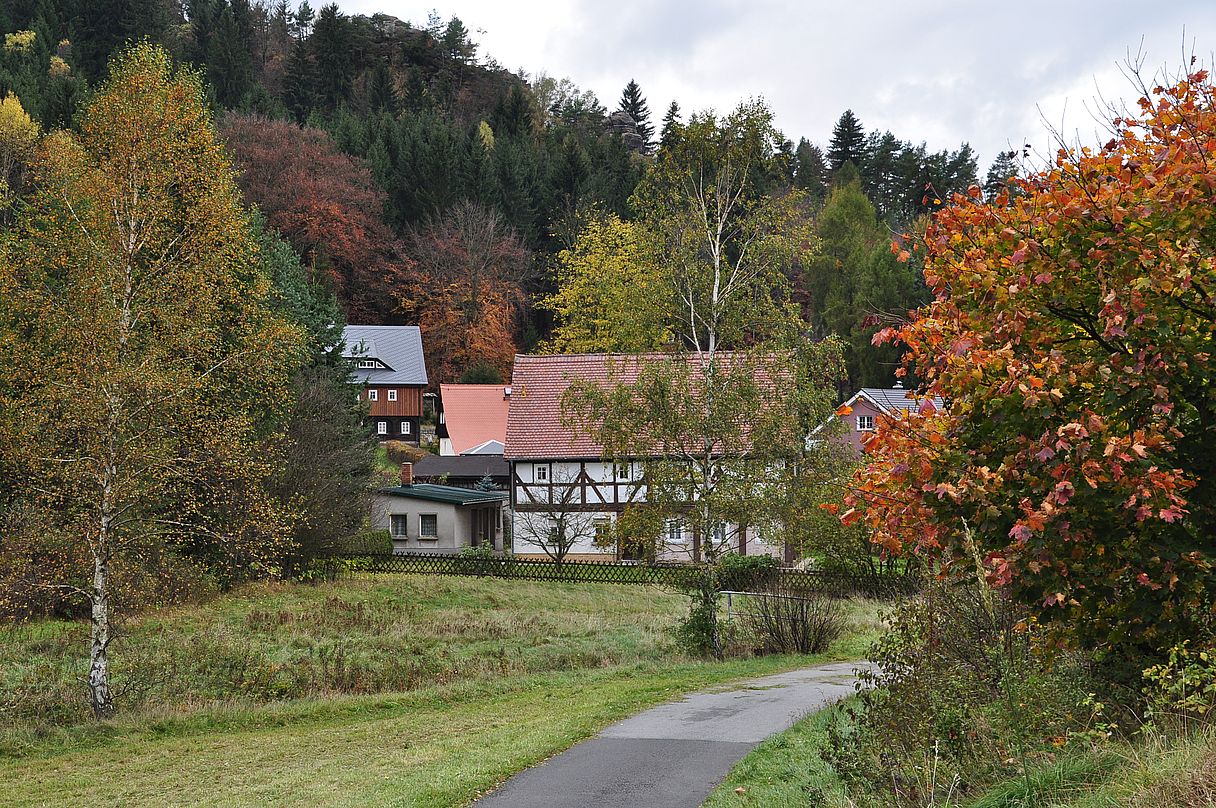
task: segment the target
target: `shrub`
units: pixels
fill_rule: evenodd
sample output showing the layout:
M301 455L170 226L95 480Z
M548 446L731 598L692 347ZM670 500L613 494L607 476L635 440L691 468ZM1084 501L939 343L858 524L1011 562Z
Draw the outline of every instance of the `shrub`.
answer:
M873 795L877 805L920 806L942 799L949 790L958 799L1014 773L1029 762L1052 759L1073 729L1081 729L1083 711L1077 709L1092 688L1090 674L1080 656L1065 649L1053 651L1026 609L976 581L934 580L921 595L905 600L886 618L890 629L869 653L876 666L862 677L871 688L862 693L847 729L834 731L826 756L854 790Z
M1154 717L1171 717L1185 720L1200 719L1211 716L1216 705L1216 646L1193 647L1188 639L1169 649L1166 661L1145 670L1146 694L1150 714Z
M817 653L824 650L844 632L845 618L840 600L822 593L815 593L808 596L793 596L771 593L750 597L745 608L740 614L743 625L759 643L759 650L765 653Z
M397 465L407 462L415 463L427 456L428 452L418 447L403 441L390 440L383 443L386 458L390 462Z
M371 554L375 555L391 554L394 550L390 532L385 529L364 529L351 536L339 546L338 553L361 555Z

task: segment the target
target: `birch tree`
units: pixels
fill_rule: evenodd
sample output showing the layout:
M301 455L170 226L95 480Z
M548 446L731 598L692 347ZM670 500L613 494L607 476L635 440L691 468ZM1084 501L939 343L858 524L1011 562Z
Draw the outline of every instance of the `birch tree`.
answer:
M667 140L632 202L668 285L675 349L646 357L633 368L621 359L617 381L607 389L587 384L573 384L565 405L584 427L597 431L606 449L617 458L643 458L648 500L685 519L694 536L694 559L715 562L727 551L731 537L724 524L755 525L765 493L779 478L774 469L797 462L807 450L805 435L830 415L840 352L836 342L812 343L804 337L806 327L791 301L787 270L814 250L803 193L777 184L779 147L783 140L764 104L750 101L723 118L708 112L692 116L687 124L673 123Z
M80 133L56 132L46 137L33 164L36 189L0 262L0 362L9 378L0 387L0 450L27 475L19 494L52 526L87 551L88 570L65 568L48 583L85 599L90 608L88 695L95 716L108 717L115 708L110 673L116 577L166 554L190 557L235 574L270 572L282 551L289 527L263 485L275 467L274 439L287 404L287 377L299 362L300 334L269 310L269 282L261 269L228 158L215 136L199 75L173 66L164 50L141 44L119 56L80 119Z

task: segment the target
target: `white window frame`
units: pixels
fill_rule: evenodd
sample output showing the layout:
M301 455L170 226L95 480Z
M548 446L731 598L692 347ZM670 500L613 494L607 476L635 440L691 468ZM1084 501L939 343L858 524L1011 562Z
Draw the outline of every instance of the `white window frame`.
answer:
M407 420L402 420L400 431L402 435L412 435L411 427L411 423Z
M391 389L387 391L388 393L388 401L393 402L397 401L398 393L397 389Z
M539 483L546 483L550 482L550 464L544 464L539 463L534 464L533 473L533 481Z
M387 421L377 421L377 435L387 435Z
M858 415L856 418L856 427L857 431L874 431L876 427L875 416L871 415Z
M368 401L373 401L373 402L378 400L378 391L375 389L369 389L367 392Z
M372 369L376 368L378 363L374 360L368 359L363 359L358 361L357 367L360 369Z
M632 462L626 461L626 462L614 464L614 473L616 481L631 481L633 477Z
M666 526L667 540L669 544L685 544L684 533L684 527L681 521L676 519L670 519Z
M437 513L420 513L418 516L418 523L419 527L418 538L424 540L437 540L439 536L438 529L439 526ZM434 518L434 533L428 534L423 532L423 520L428 517Z

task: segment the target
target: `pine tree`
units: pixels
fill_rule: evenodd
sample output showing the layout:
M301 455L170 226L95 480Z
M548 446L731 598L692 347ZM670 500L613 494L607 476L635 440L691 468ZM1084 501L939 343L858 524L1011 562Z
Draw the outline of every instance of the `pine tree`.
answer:
M651 149L653 144L654 127L650 120L650 112L646 101L636 81L631 79L622 92L618 110L627 113L635 124L637 132L642 137L642 151L647 154Z
M864 171L865 157L865 133L859 121L850 109L844 112L835 124L827 156L833 173L839 170L844 163L851 162L860 171Z
M307 0L302 0L299 7L292 16L291 29L292 34L297 41L304 40L310 35L315 18L315 12Z

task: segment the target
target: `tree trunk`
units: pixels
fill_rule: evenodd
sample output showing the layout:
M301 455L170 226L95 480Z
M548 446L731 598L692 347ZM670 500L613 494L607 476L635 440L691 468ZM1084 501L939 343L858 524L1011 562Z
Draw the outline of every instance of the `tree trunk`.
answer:
M95 557L91 617L90 648L90 665L88 684L91 704L95 718L107 718L113 714L114 706L109 684L108 657L108 647L111 637L108 568L107 562L100 554Z

